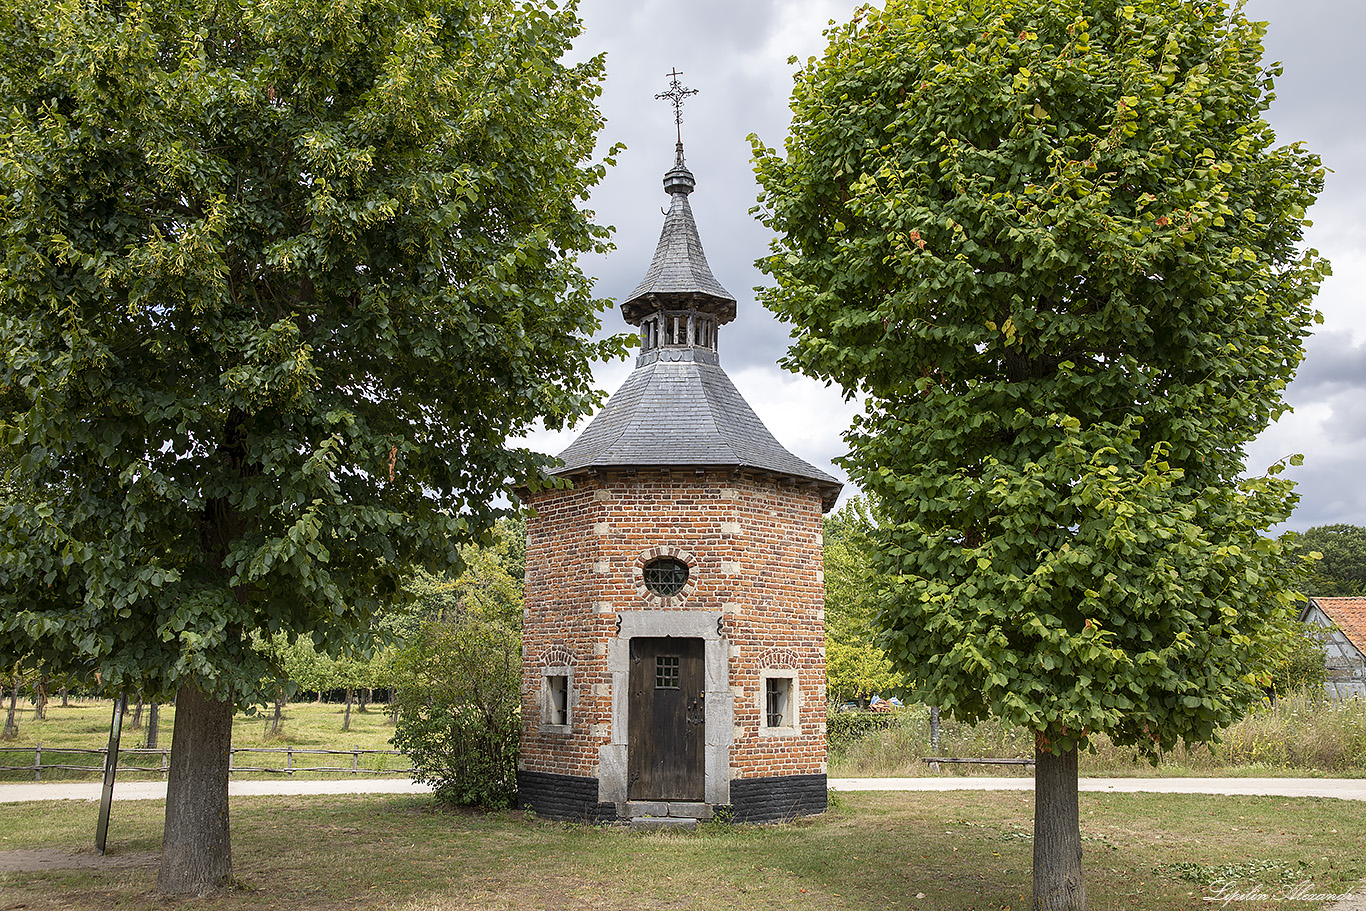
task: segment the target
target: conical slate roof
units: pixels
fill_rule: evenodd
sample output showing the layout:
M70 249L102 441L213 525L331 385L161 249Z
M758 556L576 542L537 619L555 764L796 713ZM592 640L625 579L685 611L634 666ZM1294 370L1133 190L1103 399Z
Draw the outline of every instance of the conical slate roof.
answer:
M715 279L706 258L688 199L695 186L695 179L684 163L682 144L678 143L674 168L665 175L664 186L672 199L654 256L645 276L622 305L623 313L628 323L638 325L641 318L661 306L692 306L717 316L720 324L734 320L736 299Z
M665 176L665 189L673 197L656 252L645 278L622 307L627 322L642 326L643 348L634 371L584 431L562 454L561 476L593 469L651 467L735 468L775 474L811 483L819 490L825 510L831 509L842 487L838 480L787 451L770 433L719 365L714 328L735 316L735 299L716 281L706 261L687 198L696 182L684 166L680 144L674 169Z

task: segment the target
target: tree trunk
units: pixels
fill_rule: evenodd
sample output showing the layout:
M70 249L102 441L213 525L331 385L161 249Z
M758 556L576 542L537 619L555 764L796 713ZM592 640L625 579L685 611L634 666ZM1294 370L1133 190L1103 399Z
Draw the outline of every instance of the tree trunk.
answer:
M399 710L399 703L396 697L397 693L397 688L392 685L389 689L389 723L397 725Z
M1077 753L1076 746L1064 755L1056 755L1043 748L1043 735L1038 735L1036 746L1034 851L1033 856L1033 911L1087 911L1087 902L1082 871L1082 853L1079 829Z
M282 689L277 691L274 701L274 711L269 730L269 735L276 735L280 733L282 727L283 713L283 707L285 700Z
M233 701L208 698L191 680L178 689L168 781L162 859L156 887L162 893L203 895L228 885L231 878L228 790L233 710Z
M130 729L139 729L142 725L142 717L144 705L144 696L139 693L133 714L130 724Z
M357 709L358 713L367 713L367 705L369 700L370 692L369 688L360 688L358 691L358 705Z
M35 685L35 702L34 721L43 720L46 718L46 709L48 700L47 677L42 675Z
M18 730L16 718L19 681L17 672L12 679L12 685L7 716L3 731L0 735L0 740L12 740L18 737Z
M353 697L353 690L347 687L346 692L346 696L344 720L341 730L345 732L349 731Z
M65 708L69 707L69 696L68 687L62 686L59 691L62 701L61 706Z
M159 705L154 699L148 706L147 741L146 748L153 750L158 749L159 725Z
M930 749L937 756L938 754L941 736L941 714L939 706L931 706L929 712Z

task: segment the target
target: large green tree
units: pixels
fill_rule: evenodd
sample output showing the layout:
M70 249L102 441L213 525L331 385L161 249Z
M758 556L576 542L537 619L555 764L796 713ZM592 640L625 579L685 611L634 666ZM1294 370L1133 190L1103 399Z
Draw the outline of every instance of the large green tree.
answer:
M231 877L226 787L231 715L237 702L256 699L271 667L251 637L308 634L322 651L341 653L384 603L403 596L408 566L458 567L460 543L478 538L497 516L496 495L540 480L545 458L507 444L540 417L557 426L592 408L590 359L624 350L621 340L586 344L606 303L594 298L576 256L605 249L607 233L581 205L605 169L593 159L603 59L561 63L580 27L574 7L529 0L172 0L156 3L2 0L0 25L0 439L16 495L0 509L0 664L26 653L55 671L76 663L113 686L135 683L178 698L159 888L201 893Z
M1366 593L1366 528L1348 524L1332 524L1312 527L1302 533L1290 532L1283 536L1283 542L1292 544L1302 553L1318 553L1322 558L1315 564L1312 576L1305 584L1305 593L1311 596L1360 596Z
M829 48L796 75L791 131L782 156L754 141L763 220L779 237L762 266L776 281L763 302L795 327L787 366L867 396L868 407L848 434L850 475L879 500L880 615L890 656L916 683L919 698L969 721L991 714L1036 731L1035 908L1085 908L1076 801L1076 754L1096 731L1150 754L1214 736L1255 700L1289 624L1298 563L1263 531L1288 517L1293 487L1278 476L1244 480L1244 446L1284 410L1281 393L1300 360L1325 262L1301 246L1305 212L1323 183L1320 160L1297 145L1279 148L1264 117L1277 68L1261 62L1264 27L1216 0L892 0L828 31Z

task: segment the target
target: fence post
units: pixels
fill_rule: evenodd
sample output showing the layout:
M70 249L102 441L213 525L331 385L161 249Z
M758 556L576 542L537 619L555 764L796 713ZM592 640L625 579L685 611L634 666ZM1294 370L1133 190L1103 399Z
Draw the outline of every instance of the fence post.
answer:
M292 776L293 772L293 761L292 756L293 752L292 749L287 749L287 759L286 774Z
M164 779L168 777L168 751L164 749L160 751L161 765L161 772Z
M235 761L235 756L236 748L230 748L229 761L229 775L231 776L234 767Z
M42 744L41 742L37 742L35 749L35 754L34 775L35 781L41 781L41 766Z
M352 771L354 775L358 772L359 746L353 749L353 762Z

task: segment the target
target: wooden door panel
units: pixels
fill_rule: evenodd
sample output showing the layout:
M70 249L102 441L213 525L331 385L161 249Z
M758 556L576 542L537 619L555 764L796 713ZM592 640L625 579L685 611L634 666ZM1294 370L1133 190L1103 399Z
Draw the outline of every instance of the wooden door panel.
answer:
M702 800L704 795L705 693L705 670L702 639L637 638L631 640L628 706L628 797L633 800Z

